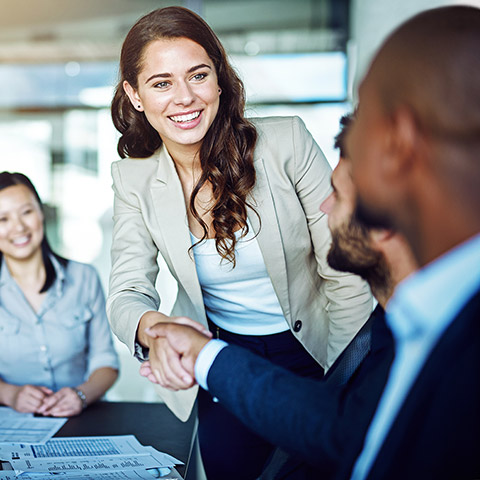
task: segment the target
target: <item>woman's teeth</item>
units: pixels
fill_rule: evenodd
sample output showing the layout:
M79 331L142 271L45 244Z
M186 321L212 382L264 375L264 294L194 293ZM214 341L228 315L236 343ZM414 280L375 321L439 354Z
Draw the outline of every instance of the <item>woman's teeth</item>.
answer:
M13 244L16 245L21 245L25 243L29 240L29 238L28 236L24 236L13 240Z
M170 116L169 118L178 123L191 121L195 119L199 116L201 112L197 111L189 114L183 115L174 116Z

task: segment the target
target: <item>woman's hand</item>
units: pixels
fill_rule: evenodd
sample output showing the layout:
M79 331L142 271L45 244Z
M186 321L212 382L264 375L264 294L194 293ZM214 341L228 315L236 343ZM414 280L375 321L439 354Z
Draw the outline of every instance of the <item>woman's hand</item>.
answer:
M181 355L172 348L165 337L157 337L153 332L155 324L162 323L176 323L189 326L210 337L211 335L207 328L187 317L169 317L158 312L148 312L142 316L137 332L137 336L140 343L149 348L149 362L143 365L140 370L140 373L151 381L171 390L187 389L195 384L195 380L189 372L182 366L181 359Z
M12 408L19 412L26 413L39 413L44 401L51 395L53 394L53 391L46 387L29 385L17 386L10 385L11 393L10 397L11 399L7 404Z
M43 404L38 412L45 416L66 417L77 415L82 412L83 408L82 402L81 400L73 388L68 387L64 387L44 400Z
M148 329L149 335L157 337L165 337L170 345L180 357L182 366L193 378L195 374L195 367L196 361L201 351L211 339L211 335L206 335L189 326L177 323L167 323L161 322ZM140 374L155 383L157 383L149 362L147 361L140 366Z

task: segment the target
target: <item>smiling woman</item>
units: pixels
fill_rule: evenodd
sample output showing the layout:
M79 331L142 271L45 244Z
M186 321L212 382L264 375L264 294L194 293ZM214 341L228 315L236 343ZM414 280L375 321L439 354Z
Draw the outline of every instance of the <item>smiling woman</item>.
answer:
M62 258L53 252L44 233L44 218L42 204L34 186L27 177L19 173L1 172L0 177L0 402L19 411L56 416L70 416L79 414L86 406L101 397L117 378L118 360L113 346L104 308L104 298L97 274L92 267Z
M43 225L43 214L37 201L32 193L23 184L0 193L0 250L6 259L27 260L33 256L39 249L44 236Z
M141 372L158 385L159 395L182 420L189 417L198 392L192 372L185 370L181 359L164 338L153 336L151 328L162 322L178 322L243 346L301 375L319 379L369 316L372 305L367 285L358 278L332 271L325 262L330 240L326 217L318 208L330 189L330 168L323 154L299 118L260 118L248 120L244 117L245 98L243 85L228 61L223 47L210 27L195 13L180 7L169 7L147 14L132 27L123 44L120 62L120 78L112 104L112 118L121 135L117 149L123 159L113 164L114 223L108 314L114 332L143 363ZM208 479L256 479L274 446L249 430L201 389L198 393L199 444ZM160 253L178 283L178 294L170 317L158 311L161 301L154 285L158 272L157 258Z
M151 42L145 49L145 61L138 77L138 86L135 90L125 79L123 86L134 107L139 111L143 111L148 121L158 133L171 156L179 161L185 156L192 160L199 150L202 142L218 112L220 92L215 67L203 47L188 38L161 39Z

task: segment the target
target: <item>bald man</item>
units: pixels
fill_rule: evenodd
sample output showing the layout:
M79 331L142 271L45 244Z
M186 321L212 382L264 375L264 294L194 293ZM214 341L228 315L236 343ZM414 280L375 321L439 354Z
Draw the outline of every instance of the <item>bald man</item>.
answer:
M363 449L354 466L352 479L479 479L480 472L480 10L473 7L453 6L426 11L403 24L383 44L360 87L357 117L347 142L362 219L372 226L393 226L404 233L422 269L398 287L387 308L387 321L395 337L395 357L386 386L367 434Z

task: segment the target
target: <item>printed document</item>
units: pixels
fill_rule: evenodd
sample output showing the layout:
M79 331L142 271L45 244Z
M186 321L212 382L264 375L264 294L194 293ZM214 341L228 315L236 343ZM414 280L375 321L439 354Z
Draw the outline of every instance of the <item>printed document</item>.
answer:
M25 413L20 413L8 407L0 407L0 443L42 444L49 440L64 424L68 420L65 418L51 418L35 417L31 414Z
M11 464L16 474L26 478L25 474L37 474L41 473L50 474L67 474L69 478L74 475L87 474L111 474L129 471L142 471L152 468L170 468L182 462L167 454L159 452L151 446L146 447L140 444L132 434L123 436L89 437L60 437L51 439L43 445L0 444L0 459ZM123 478L121 477L104 477L108 478ZM82 475L80 478L89 478Z
M63 475L51 474L23 474L19 476L15 476L13 472L4 472L0 471L0 480L49 480L47 479L57 480L61 479L66 480L151 480L155 479L170 480L182 480L182 478L174 468L161 471L157 469L138 471L119 472L100 474L82 474L79 476L71 476L67 474Z

